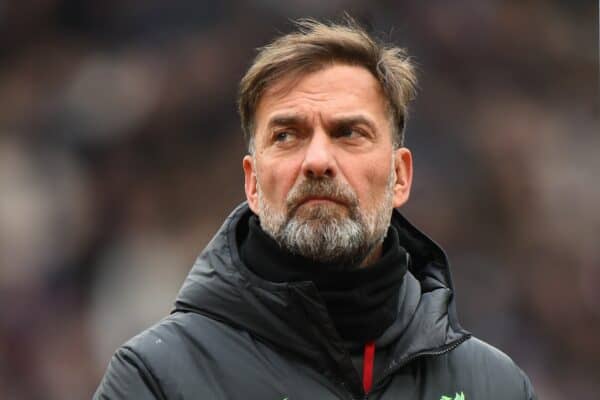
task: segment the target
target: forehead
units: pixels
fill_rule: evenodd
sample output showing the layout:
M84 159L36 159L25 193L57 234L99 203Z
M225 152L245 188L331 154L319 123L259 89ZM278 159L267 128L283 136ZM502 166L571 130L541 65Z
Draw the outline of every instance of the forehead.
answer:
M366 68L358 66L334 64L322 68L316 71L288 76L278 80L267 88L259 100L256 111L256 124L258 128L280 113L307 114L318 114L322 117L356 113L367 114L374 119L387 120L386 103L379 83Z

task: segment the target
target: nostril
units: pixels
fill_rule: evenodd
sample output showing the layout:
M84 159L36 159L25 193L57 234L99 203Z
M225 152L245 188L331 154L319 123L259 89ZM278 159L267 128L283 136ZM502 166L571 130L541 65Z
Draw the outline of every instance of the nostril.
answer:
M305 175L309 178L318 178L322 177L333 178L334 176L334 172L332 168L327 168L320 170L310 168L305 170Z

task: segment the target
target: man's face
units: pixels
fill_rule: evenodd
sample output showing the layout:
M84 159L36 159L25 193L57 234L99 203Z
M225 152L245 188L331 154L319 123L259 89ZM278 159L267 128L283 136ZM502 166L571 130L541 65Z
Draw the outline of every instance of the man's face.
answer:
M377 80L364 67L335 64L305 75L285 78L275 83L264 92L258 104L255 117L254 155L244 157L245 189L249 206L259 217L263 229L289 250L319 262L363 264L377 254L389 225L392 209L405 203L408 198L412 179L412 161L410 151L405 148L393 149L392 129L385 101Z

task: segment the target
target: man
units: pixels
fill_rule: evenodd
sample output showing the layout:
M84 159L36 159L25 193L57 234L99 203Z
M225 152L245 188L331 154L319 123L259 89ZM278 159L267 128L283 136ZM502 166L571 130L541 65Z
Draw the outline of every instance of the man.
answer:
M298 22L298 29L263 48L240 83L239 110L250 153L243 160L247 202L236 208L195 263L177 298L173 314L123 345L115 354L96 393L96 399L377 399L485 400L533 399L535 395L526 376L506 355L470 335L458 324L448 263L442 250L395 211L408 200L412 181L412 153L402 145L408 104L414 95L416 80L412 64L402 49L380 45L352 21L339 25L307 21Z

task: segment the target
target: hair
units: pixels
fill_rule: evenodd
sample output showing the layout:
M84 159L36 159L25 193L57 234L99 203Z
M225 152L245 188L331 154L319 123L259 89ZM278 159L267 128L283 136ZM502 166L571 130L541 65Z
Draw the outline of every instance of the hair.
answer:
M302 19L293 21L296 30L277 38L269 44L258 49L258 53L249 69L241 80L239 89L238 106L244 136L249 152L253 154L254 120L257 106L265 90L282 78L290 76L297 77L336 63L364 67L374 76L379 83L386 101L392 129L394 147L403 146L406 122L408 117L408 104L416 95L417 78L414 65L403 48L387 45L374 38L353 19L347 15L342 23L322 22L312 19Z

